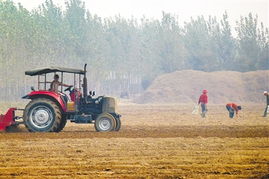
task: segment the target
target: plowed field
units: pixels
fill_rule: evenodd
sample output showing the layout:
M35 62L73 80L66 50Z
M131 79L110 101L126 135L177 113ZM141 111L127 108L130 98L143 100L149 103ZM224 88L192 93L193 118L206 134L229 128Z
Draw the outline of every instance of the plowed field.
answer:
M0 132L0 178L108 178L263 178L269 178L269 118L262 118L263 106L249 105L243 105L244 112L239 119L229 119L224 106L209 106L209 112L207 118L203 119L196 115L191 114L192 106L184 105L138 105L126 104L119 107L122 118L122 128L119 132L101 133L95 132L93 125L89 125L68 123L65 129L59 133L30 133L22 126L15 132ZM6 110L2 106L0 111Z

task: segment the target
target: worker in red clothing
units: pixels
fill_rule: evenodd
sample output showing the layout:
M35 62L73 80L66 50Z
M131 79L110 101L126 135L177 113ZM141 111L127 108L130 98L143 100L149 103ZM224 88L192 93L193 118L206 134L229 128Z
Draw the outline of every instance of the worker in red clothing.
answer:
M234 112L236 112L236 116L238 116L238 111L242 109L241 106L238 105L234 103L228 103L227 105L226 103L226 108L229 112L229 117L232 118L234 117Z
M199 98L198 105L201 104L201 108L202 110L201 115L203 119L206 115L207 109L208 98L207 94L208 92L207 90L203 90L202 93L202 94Z

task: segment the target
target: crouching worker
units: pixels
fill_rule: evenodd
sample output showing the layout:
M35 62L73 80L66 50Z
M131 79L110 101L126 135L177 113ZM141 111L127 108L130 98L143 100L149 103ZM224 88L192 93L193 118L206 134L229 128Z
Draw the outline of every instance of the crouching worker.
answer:
M238 116L239 109L240 111L242 109L241 106L237 105L234 103L228 103L227 105L226 103L226 108L229 112L229 117L232 118L234 117L234 112L236 112L236 116Z

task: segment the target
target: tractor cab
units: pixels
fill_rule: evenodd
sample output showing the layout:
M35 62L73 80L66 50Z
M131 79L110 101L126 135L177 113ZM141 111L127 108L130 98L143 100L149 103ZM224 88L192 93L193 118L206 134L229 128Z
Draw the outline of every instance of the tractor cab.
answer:
M52 97L56 99L57 101L65 111L69 111L68 107L70 106L73 111L73 107L78 100L82 97L82 93L81 90L83 85L87 88L87 84L82 84L81 85L82 74L86 79L86 64L84 70L80 69L76 69L57 67L47 67L33 70L29 71L26 71L25 74L31 76L37 76L37 89L36 91L34 87L31 88L32 92L22 98L28 98L32 99L38 96L43 95L47 95ZM59 92L52 91L51 89L51 85L53 78L51 74L59 76L60 76L59 83L59 89L56 90ZM65 74L68 73L72 75L73 76L73 80L68 80L69 84L71 81L71 85L65 89L63 89L64 87L65 86L60 84L64 84L64 74ZM67 96L66 92L70 92ZM61 98L61 100L60 101L57 99ZM83 91L87 92L87 89ZM86 93L85 96L87 95Z
M87 65L86 63L83 69L77 69L57 67L47 67L24 72L26 75L33 76L37 76L37 91L32 87L32 91L22 98L31 100L25 108L23 117L24 123L28 130L34 132L58 132L62 130L66 124L67 120L77 123L94 123L96 131L106 132L107 131L118 131L121 125L120 116L116 111L116 101L114 97L99 96L94 98L96 92L88 92L87 85L86 69ZM51 90L52 77L56 74L60 77L59 79L57 91ZM68 87L64 89L64 82L70 83ZM64 74L65 76L69 74L67 80L64 80Z

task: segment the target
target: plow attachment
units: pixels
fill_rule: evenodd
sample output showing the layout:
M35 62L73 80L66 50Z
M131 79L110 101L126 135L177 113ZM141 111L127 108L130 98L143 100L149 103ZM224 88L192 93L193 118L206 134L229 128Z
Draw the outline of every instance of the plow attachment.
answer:
M7 111L5 115L0 115L0 131L2 131L6 130L7 127L14 125L16 125L16 121L15 121L17 117L15 115L15 110L16 112L17 108L9 108L9 110Z

